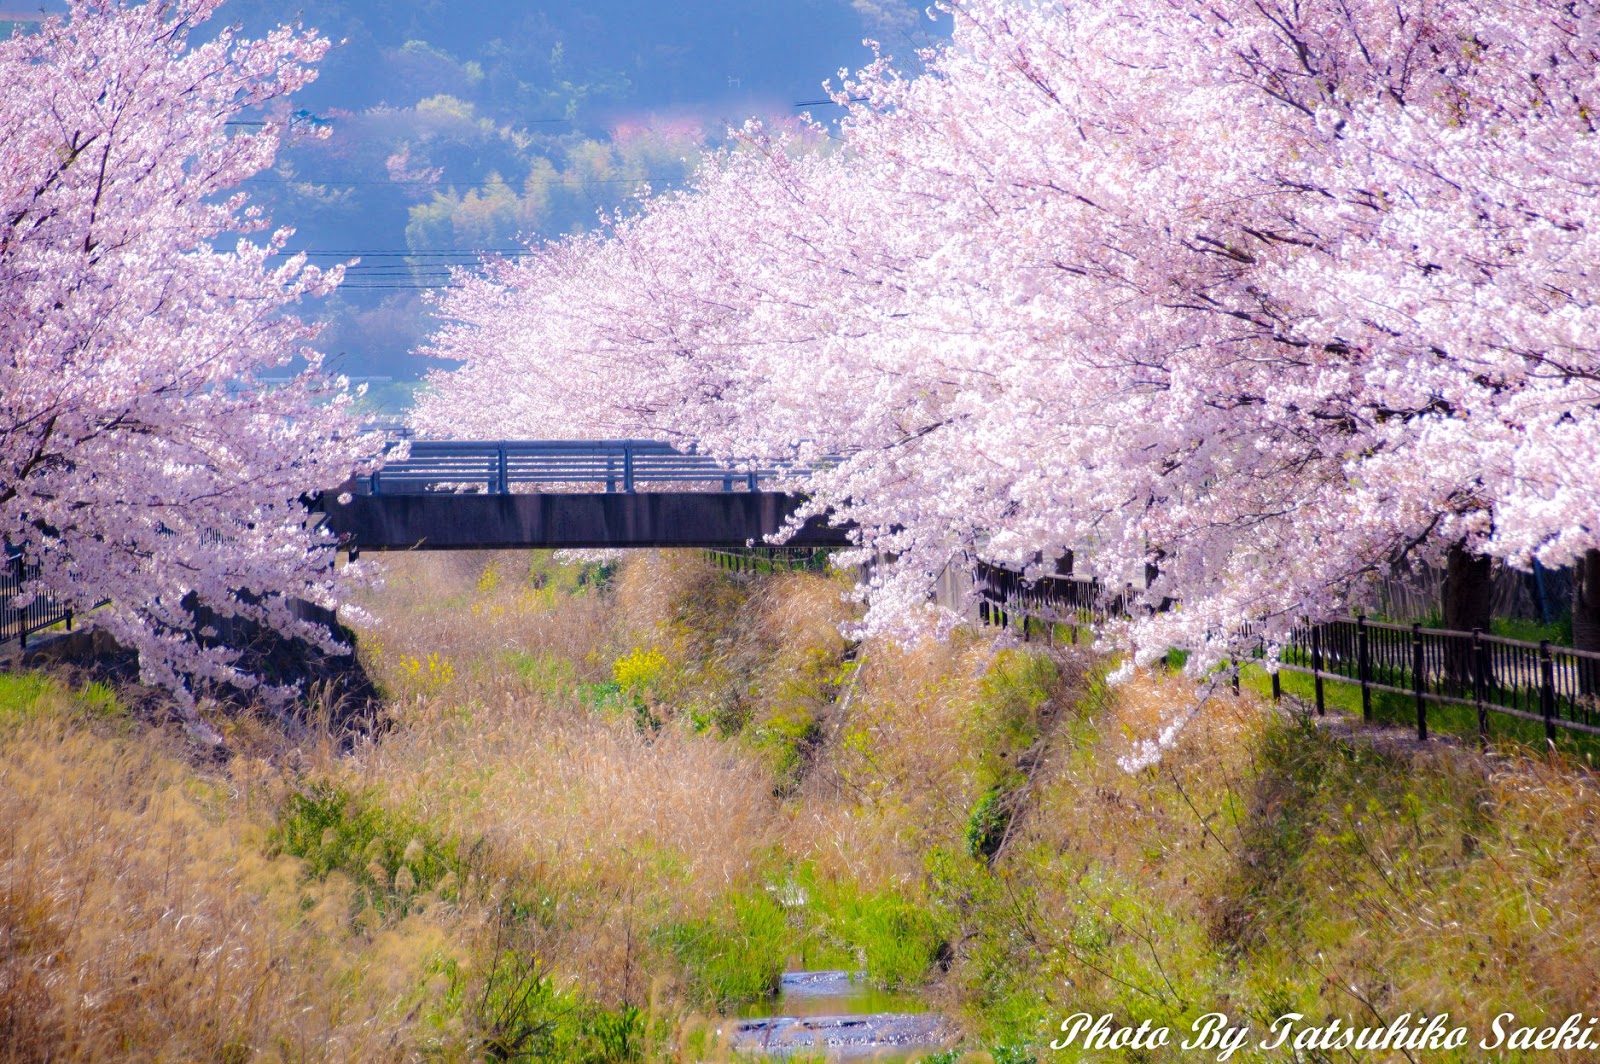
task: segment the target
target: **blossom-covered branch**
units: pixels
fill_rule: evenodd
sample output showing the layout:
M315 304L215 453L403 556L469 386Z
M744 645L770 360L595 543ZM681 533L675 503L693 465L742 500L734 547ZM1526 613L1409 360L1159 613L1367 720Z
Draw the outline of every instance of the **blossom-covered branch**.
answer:
M0 535L39 569L27 589L81 609L108 597L101 624L140 653L144 675L189 699L199 681L254 682L233 668L234 652L196 637L196 608L250 619L327 646L328 632L295 616L289 596L332 607L337 599L326 536L309 527L302 493L342 482L374 447L348 424L346 389L320 372L320 357L306 345L314 332L285 309L338 283L340 270L320 271L283 252L291 232L280 228L256 242L241 234L264 231L266 222L235 188L270 165L279 142L279 123L230 128L230 120L306 85L327 42L285 27L260 40L242 40L227 29L193 47L186 35L217 8L218 0L174 0L127 6L114 0L73 0L68 14L0 42ZM262 382L263 369L281 373L298 358L307 366L283 385Z
M816 132L779 136L751 127L737 151L709 159L693 190L648 202L638 217L486 272L446 299L434 353L462 360L420 412L423 425L497 435L597 431L664 433L736 456L810 449L854 456L803 484L820 508L859 524L865 548L897 557L872 588L869 624L889 630L918 619L930 577L950 561L977 557L1037 568L1068 552L1118 588L1160 562L1148 596L1183 606L1133 621L1121 635L1146 656L1189 646L1200 669L1231 651L1243 624L1265 635L1352 607L1391 564L1458 551L1557 565L1600 543L1596 258L1598 16L1594 4L1347 0L1238 4L1176 0L1098 5L958 0L953 38L911 79L879 59L838 90L850 109L836 145Z

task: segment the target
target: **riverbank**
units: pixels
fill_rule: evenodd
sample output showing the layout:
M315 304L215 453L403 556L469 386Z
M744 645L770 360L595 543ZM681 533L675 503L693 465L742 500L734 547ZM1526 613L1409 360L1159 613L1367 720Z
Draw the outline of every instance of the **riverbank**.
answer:
M1261 1029L1286 1011L1374 1026L1409 1010L1485 1030L1500 1011L1526 1018L1600 1012L1594 956L1600 904L1600 796L1586 767L1503 749L1489 755L1359 743L1317 729L1249 694L1217 693L1156 759L1143 743L1184 714L1196 695L1183 678L1150 674L1111 690L1091 652L997 645L986 631L911 650L844 640L845 585L819 575L730 576L689 554L633 556L619 567L513 554L404 556L371 604L386 623L361 632L363 662L385 691L388 719L347 752L329 728L291 742L265 718L217 718L228 758L198 757L180 734L141 722L104 686L73 690L41 677L0 676L0 1026L0 1059L552 1059L588 1062L728 1058L728 1019L761 1007L792 968L862 971L873 986L918 1000L948 1021L952 1056L978 1051L999 1061L1076 1059L1082 1048L1050 1049L1062 1019L1078 1011L1180 1030L1218 1010ZM1171 1049L1088 1052L1094 1059L1182 1059Z

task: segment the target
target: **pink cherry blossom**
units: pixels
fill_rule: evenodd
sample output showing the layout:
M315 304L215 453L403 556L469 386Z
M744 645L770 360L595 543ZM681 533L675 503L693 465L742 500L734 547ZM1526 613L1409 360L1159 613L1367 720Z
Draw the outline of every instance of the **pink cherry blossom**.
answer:
M910 78L880 58L837 90L850 112L837 134L776 135L749 126L738 149L707 158L695 187L516 263L493 263L445 298L432 353L461 361L420 408L419 423L438 433L490 436L658 434L734 456L851 455L794 486L861 530L862 553L892 557L867 586L869 629L905 632L926 623L928 587L941 568L983 558L1040 572L1070 549L1081 572L1182 606L1166 613L1140 612L1110 633L1146 660L1176 644L1203 670L1255 638L1358 607L1390 566L1462 545L1519 564L1562 564L1600 541L1600 364L1598 352L1600 17L1594 4L1527 0L1339 0L1038 2L959 0L953 37Z
M80 610L108 597L99 623L139 653L145 680L173 688L186 703L205 680L254 683L235 669L233 651L196 643L189 606L195 603L328 646L329 633L294 616L288 596L331 607L338 598L327 535L309 526L301 493L339 484L372 448L346 420L351 395L320 371L320 357L306 345L314 331L285 309L338 283L340 270L322 272L283 252L291 231L272 231L236 188L272 163L283 123L228 126L306 84L327 42L288 27L249 41L226 29L193 47L186 34L215 11L219 0L175 0L128 6L113 0L72 0L68 14L0 42L0 463L0 534L41 568L27 593L44 593ZM263 372L290 377L287 384L266 384Z

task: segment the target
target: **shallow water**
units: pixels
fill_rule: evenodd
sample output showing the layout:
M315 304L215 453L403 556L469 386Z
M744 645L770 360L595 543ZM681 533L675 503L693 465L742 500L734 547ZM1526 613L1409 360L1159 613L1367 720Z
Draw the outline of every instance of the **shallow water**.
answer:
M740 1018L801 1017L825 1015L857 1015L877 1013L924 1013L928 1007L917 997L908 993L882 990L869 984L863 974L844 971L796 971L784 973L777 996L746 1005L739 1013Z
M784 974L777 997L747 1007L735 1023L732 1044L738 1050L781 1057L799 1053L825 1052L830 1059L871 1060L889 1062L906 1061L947 1042L947 1032L940 1016L928 1011L924 1002L912 995L872 988L859 974L841 971L797 971Z

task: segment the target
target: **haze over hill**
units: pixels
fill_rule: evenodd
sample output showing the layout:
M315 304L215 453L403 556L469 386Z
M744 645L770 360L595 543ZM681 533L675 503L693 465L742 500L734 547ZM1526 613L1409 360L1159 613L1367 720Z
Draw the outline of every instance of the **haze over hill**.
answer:
M862 38L877 38L891 54L909 56L945 28L907 0L804 0L776 5L711 0L675 5L616 0L573 5L415 0L387 5L333 1L296 10L262 0L231 0L221 12L253 36L294 17L339 43L321 65L319 79L288 106L303 128L327 128L327 139L303 139L284 150L275 173L250 183L277 223L297 228L295 243L324 265L361 255L341 292L320 311L330 322L321 344L352 375L414 379L425 363L409 353L429 329L425 291L448 281L450 266L472 264L483 251L517 252L520 238L555 236L592 227L598 213L622 206L645 182L656 190L683 182L700 150L752 115L787 122L824 97L822 82L871 58ZM403 404L407 388L397 385L374 389L383 405ZM836 109L825 104L809 108L821 119Z

